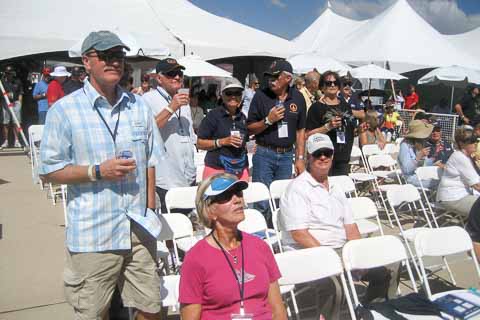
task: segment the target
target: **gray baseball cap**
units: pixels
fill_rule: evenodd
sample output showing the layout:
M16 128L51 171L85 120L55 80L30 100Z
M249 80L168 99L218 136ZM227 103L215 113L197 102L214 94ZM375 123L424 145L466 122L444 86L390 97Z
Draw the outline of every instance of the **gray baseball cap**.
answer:
M103 30L101 31L91 32L85 39L82 44L81 51L82 55L86 53L88 50L93 49L100 51L104 51L110 49L114 47L120 46L124 48L128 51L130 51L130 48L122 42L118 36L110 31Z

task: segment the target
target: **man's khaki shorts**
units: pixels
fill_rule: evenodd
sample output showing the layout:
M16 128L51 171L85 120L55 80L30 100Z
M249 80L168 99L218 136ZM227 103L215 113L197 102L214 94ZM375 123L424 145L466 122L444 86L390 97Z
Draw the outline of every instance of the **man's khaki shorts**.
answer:
M132 222L131 236L132 250L121 250L87 253L74 253L66 250L66 263L64 271L64 283L66 299L74 307L75 319L106 319L109 309L112 296L116 285L118 285L124 306L134 308L149 313L157 313L161 310L160 289L160 280L157 272L156 251L156 240L138 225Z

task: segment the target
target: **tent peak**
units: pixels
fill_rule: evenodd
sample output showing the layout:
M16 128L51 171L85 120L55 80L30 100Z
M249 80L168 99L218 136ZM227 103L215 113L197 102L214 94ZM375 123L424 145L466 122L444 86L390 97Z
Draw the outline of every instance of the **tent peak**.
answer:
M327 0L327 8L331 9L332 8L331 3L329 0Z

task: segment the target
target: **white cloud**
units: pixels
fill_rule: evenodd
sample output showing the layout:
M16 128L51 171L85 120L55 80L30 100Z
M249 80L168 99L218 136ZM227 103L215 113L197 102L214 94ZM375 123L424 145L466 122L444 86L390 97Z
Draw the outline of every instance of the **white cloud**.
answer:
M466 32L476 27L480 26L480 15L468 15L458 7L457 0L408 0L414 9L428 22L440 32L446 34L452 34ZM355 19L362 19L371 18L380 13L397 0L331 0L332 9L339 14Z
M283 2L280 0L271 0L271 4L273 4L275 6L282 8L282 9L287 7L287 5Z

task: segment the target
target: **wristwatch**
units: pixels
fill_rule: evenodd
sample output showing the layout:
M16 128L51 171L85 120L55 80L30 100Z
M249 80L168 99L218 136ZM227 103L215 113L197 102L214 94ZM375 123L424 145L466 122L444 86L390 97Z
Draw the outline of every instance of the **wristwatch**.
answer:
M266 126L269 126L273 124L268 118L268 115L266 118L265 116L264 123Z
M305 160L304 155L299 155L297 158L297 160Z
M102 179L100 171L100 165L96 164L98 165L95 165L95 172L96 180L100 180Z

